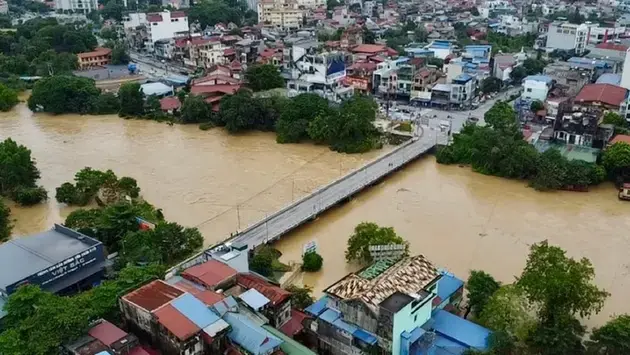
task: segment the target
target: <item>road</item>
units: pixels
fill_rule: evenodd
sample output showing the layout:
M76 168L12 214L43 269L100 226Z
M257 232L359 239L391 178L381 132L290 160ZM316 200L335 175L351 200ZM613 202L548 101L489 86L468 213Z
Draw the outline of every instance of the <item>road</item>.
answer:
M333 182L323 187L309 195L293 203L263 220L249 227L230 240L233 243L247 244L249 249L266 242L276 240L294 228L312 219L329 208L382 178L423 154L434 146L438 141L445 142L445 136L434 130L426 129L421 136L405 143L364 166Z
M165 77L169 75L169 74L182 75L182 71L185 71L185 67L177 66L167 62L163 63L160 61L149 55L146 55L135 52L131 52L130 57L134 63L136 63L140 74L142 74L150 78L154 78L156 79Z

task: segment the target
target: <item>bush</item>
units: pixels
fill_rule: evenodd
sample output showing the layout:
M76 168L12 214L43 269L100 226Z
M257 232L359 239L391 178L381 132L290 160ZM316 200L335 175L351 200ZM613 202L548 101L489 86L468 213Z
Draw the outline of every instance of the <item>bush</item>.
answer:
M322 256L321 256L315 252L308 252L303 255L303 261L302 270L304 271L311 272L315 272L320 270L323 264L323 260Z
M402 122L396 129L396 130L404 132L412 132L412 126L410 122Z
M202 123L199 125L199 129L205 131L214 128L216 126L214 122L204 122L206 123Z
M273 271L272 267L273 261L273 256L269 253L259 253L261 252L255 254L250 263L250 269L264 276L271 276Z
M140 190L135 179L130 177L121 177L118 182L118 190L123 194L127 195L132 198L136 198L139 196Z
M18 187L14 192L12 198L19 204L25 206L29 206L37 204L48 199L46 190L40 186L38 187Z

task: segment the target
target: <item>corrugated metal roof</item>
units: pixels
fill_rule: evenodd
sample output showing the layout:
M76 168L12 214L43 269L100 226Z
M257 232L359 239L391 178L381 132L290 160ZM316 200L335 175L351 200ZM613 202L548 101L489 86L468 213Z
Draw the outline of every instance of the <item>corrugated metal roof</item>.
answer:
M326 310L327 303L328 301L328 297L326 296L321 297L321 298L311 305L304 310L305 312L317 317L324 311Z
M438 284L437 288L438 292L438 296L443 300L445 300L456 292L460 288L463 286L464 282L452 275L448 274L443 274L441 278L438 280Z
M188 339L202 329L199 327L170 304L168 304L154 312L154 314L158 319L159 323L161 324L178 338L183 341Z
M216 311L221 317L226 313L229 311L236 311L238 307L238 305L235 299L231 296L228 297L214 304L213 307Z
M156 280L123 296L123 300L128 301L150 312L160 307L182 295L184 291L172 286L161 280Z
M237 271L226 264L216 260L210 260L202 264L197 265L187 269L181 274L184 278L193 279L193 281L202 283L206 288L213 288L229 279L237 274Z
M432 318L432 328L437 332L449 338L473 348L484 350L487 349L487 339L491 332L491 331L481 326L443 310L438 310Z
M105 320L97 325L88 330L88 334L94 338L98 339L100 341L104 344L108 346L123 338L128 334L113 324Z
M275 336L282 340L283 342L280 346L281 350L288 355L316 355L316 353L312 351L303 345L294 340L290 337L274 328L268 325L261 326L270 333Z
M171 302L171 305L200 328L204 328L213 323L218 322L219 317L215 314L199 300L191 294L187 293Z
M377 344L378 340L375 335L372 334L360 328L358 328L353 332L353 336L367 343L372 345Z
M318 317L321 319L331 324L340 317L340 313L335 310L328 308Z
M244 287L248 289L254 288L270 300L274 306L288 299L291 295L289 292L283 289L268 282L263 279L252 274L241 273L237 277L237 282Z
M271 301L255 289L253 288L245 292L238 297L245 302L249 306L253 309L257 311L262 308L266 305L270 303Z
M273 349L278 348L283 342L282 340L272 335L261 327L256 325L247 319L244 315L230 312L225 314L224 319L232 327L228 335L231 340L239 345L246 350L254 354L254 355L270 353Z

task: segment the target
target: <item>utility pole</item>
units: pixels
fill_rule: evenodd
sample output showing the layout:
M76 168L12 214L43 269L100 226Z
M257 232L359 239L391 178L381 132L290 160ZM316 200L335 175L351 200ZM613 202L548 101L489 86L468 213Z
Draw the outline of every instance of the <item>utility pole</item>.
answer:
M236 206L237 212L237 226L239 232L240 230L240 205L238 205Z

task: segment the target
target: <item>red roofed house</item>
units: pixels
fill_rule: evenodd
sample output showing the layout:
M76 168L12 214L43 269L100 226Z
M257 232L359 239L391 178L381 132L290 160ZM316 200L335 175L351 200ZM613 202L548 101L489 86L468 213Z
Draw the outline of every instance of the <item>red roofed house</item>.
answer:
M574 101L574 106L587 109L591 108L604 109L618 111L626 99L628 92L628 90L622 87L610 84L588 84L583 87L575 98Z
M204 77L193 80L191 86L191 94L204 96L206 102L211 103L214 111L218 111L221 98L226 95L232 95L238 91L242 86L241 81L233 77L232 71L229 67L217 66L211 73Z
M236 284L236 276L238 272L228 265L213 259L189 268L182 272L181 275L183 278L198 284L209 290L224 290L229 288Z
M367 62L355 62L350 66L346 68L347 75L345 80L346 84L353 87L357 92L367 93L371 92L372 88L372 81L373 73L377 67L377 63Z
M250 273L239 273L236 279L237 284L245 289L254 289L271 301L269 306L263 313L269 319L272 326L279 329L281 327L291 318L291 303L290 299L291 293L267 281L262 278Z
M141 346L138 339L135 335L127 333L108 321L102 319L95 322L91 329L88 330L88 335L83 337L72 343L63 345L69 354L84 355L99 354L102 352L123 355L150 355L150 353Z
M363 55L367 57L382 55L383 56L388 56L388 49L385 45L377 44L362 44L355 47L350 50L353 54L358 55Z
M361 26L349 26L349 27L345 29L341 36L340 41L340 47L345 50L363 44L363 30Z
M80 70L86 70L95 67L101 67L107 65L111 63L111 54L112 50L108 48L104 48L98 47L94 51L81 53L78 53L77 56Z
M169 97L165 97L161 99L160 100L160 106L162 111L167 113L172 114L180 109L181 105L181 104L180 100L176 97L170 96Z
M618 134L609 142L609 145L616 144L614 143L622 142L628 144L630 144L630 135L626 135Z

